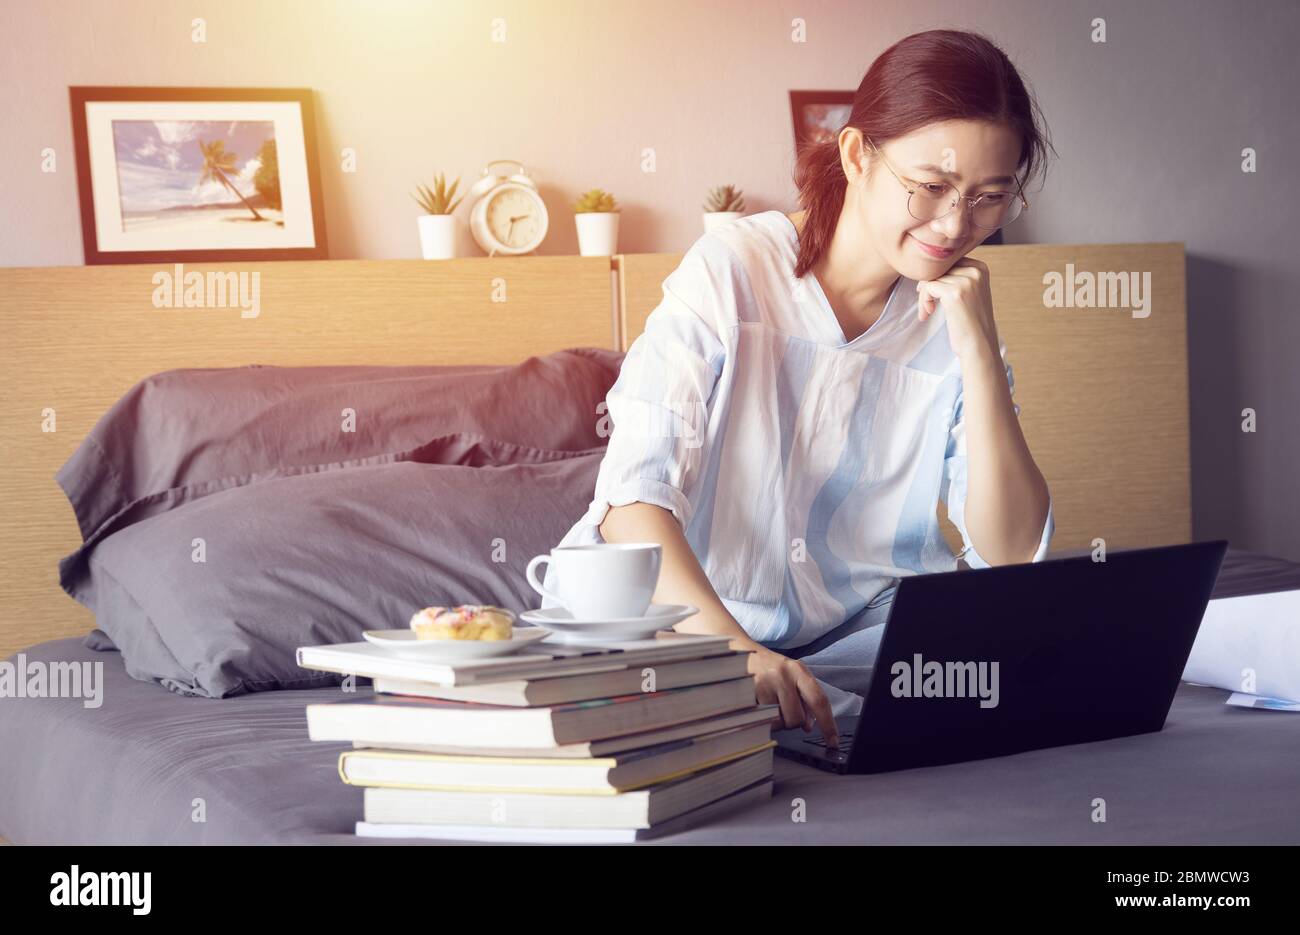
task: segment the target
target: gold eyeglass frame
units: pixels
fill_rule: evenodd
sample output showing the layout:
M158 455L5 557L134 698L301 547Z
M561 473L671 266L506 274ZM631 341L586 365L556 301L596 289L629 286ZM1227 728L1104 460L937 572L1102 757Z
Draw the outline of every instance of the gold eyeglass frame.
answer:
M974 209L987 194L1002 194L1006 192L986 192L973 197L964 195L950 183L944 182L957 196L957 200L965 200L969 206L971 225L979 229L992 232L1000 229L1024 216L1024 212L1029 210L1030 205L1024 196L1022 183L1017 183L1016 195L1023 205L1023 210L1014 218L1009 221L1004 221L995 227L989 228L976 223L974 219ZM922 184L916 180L903 177L898 173L876 144L864 135L865 139L875 153L880 156L889 170L909 194L908 209L911 216L920 221L933 221L947 217L958 204L955 200L944 213L933 218L919 218L912 212L910 204L912 197ZM914 187L909 188L909 181Z

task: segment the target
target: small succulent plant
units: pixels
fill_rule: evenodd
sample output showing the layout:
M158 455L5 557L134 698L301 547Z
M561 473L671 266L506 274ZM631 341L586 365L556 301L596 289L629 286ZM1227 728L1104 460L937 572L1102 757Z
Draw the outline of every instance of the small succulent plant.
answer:
M574 213L616 212L619 210L613 195L598 188L583 193L574 204Z
M730 212L735 211L744 212L745 206L743 192L731 185L725 185L711 189L707 200L704 205L705 212Z
M443 173L439 173L434 180L434 185L432 189L422 184L418 185L412 196L429 215L444 215L451 214L459 204L464 197L453 200L459 181L459 176L448 189Z

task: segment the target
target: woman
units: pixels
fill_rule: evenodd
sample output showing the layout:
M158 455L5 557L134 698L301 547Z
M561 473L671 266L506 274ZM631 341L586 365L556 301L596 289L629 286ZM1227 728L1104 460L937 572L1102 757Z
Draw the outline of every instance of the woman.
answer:
M830 746L838 745L833 717L860 709L891 596L901 575L954 570L961 555L973 567L1042 560L1054 529L1049 491L1019 428L1012 371L994 325L987 266L965 254L1027 207L1022 185L1043 163L1045 148L1036 108L1014 66L996 46L974 33L940 30L908 36L878 56L857 90L850 119L835 140L802 151L795 174L803 210L792 216L773 210L741 219L698 239L663 284L663 298L629 352L606 401L613 428L590 508L560 543L651 541L662 543L663 565L654 602L695 605L701 612L676 627L681 632L730 634L733 648L747 649L759 703L779 703L783 727L819 725ZM958 557L945 545L935 513L940 498L966 546Z

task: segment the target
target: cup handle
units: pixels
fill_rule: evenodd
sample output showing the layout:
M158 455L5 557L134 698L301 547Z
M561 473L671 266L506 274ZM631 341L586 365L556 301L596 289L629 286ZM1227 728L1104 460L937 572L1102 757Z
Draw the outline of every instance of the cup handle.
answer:
M537 567L543 563L548 563L552 560L550 554L543 554L535 557L530 561L526 569L526 578L531 587L541 595L552 598L563 607L563 602L557 594L545 588L537 576Z

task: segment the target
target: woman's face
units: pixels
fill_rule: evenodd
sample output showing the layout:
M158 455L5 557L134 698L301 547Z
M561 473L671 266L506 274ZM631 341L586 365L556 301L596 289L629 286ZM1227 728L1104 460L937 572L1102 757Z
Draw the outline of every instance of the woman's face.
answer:
M849 208L862 236L897 273L917 281L937 279L992 232L972 225L969 204L961 200L945 217L923 222L912 216L908 208L909 194L894 173L911 183L948 183L970 198L984 192L1017 190L1015 178L1021 147L1020 138L1004 125L966 119L933 124L889 141L873 141L889 163L888 167L856 130L846 131L841 137L842 153L856 165L867 166L867 174L857 173L849 187ZM922 245L946 251L939 257Z

